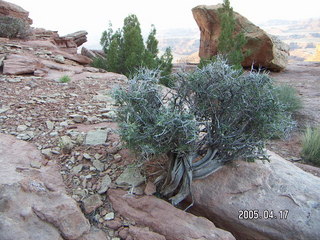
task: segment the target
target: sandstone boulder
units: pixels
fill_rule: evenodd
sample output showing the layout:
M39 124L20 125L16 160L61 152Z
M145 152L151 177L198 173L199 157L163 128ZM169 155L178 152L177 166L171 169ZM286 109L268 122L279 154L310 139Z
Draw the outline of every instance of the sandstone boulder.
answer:
M202 216L206 217L219 227L228 230L238 239L278 239L276 240L286 239L296 240L303 239L318 239L320 235L320 178L314 176L304 171L272 152L268 152L270 156L270 162L265 162L259 161L252 163L241 161L225 166L214 174L202 180L195 181L192 186L195 204L192 208L193 212ZM257 219L252 219L254 210L260 215ZM241 217L241 211L246 212Z
M4 240L25 239L40 239L47 240L78 239L83 235L89 232L90 228L90 224L84 216L74 200L66 194L64 186L58 167L52 162L47 163L42 158L41 154L34 145L0 133L0 239ZM36 168L32 167L32 162L38 162L39 166Z
M181 240L179 239L187 240L198 239L215 240L219 239L230 240L235 238L231 234L223 230L216 228L212 222L202 217L197 217L189 213L187 213L174 207L169 203L155 197L151 196L136 197L132 195L128 195L126 191L110 189L108 193L109 198L115 211L137 224L145 227L149 227L149 230L131 228L130 232L134 235L140 232L148 232L149 236L155 235L150 232L155 232L157 237L156 239L163 239L161 235L162 235L168 240Z
M288 63L289 51L289 46L284 43L277 38L268 34L263 30L249 21L249 20L238 13L234 12L236 22L235 33L243 32L247 40L247 44L243 48L244 51L249 51L250 55L241 63L245 67L250 67L253 65L256 67L263 67L275 71L279 71L284 69ZM218 39L221 32L221 26L217 10L223 6L219 4L210 6L202 5L196 7L192 9L193 15L199 27L201 33L199 55L202 58L209 58L217 54Z
M6 1L0 0L0 16L9 16L21 19L30 24L31 25L33 21L29 17L29 12L25 10L21 7L12 3Z

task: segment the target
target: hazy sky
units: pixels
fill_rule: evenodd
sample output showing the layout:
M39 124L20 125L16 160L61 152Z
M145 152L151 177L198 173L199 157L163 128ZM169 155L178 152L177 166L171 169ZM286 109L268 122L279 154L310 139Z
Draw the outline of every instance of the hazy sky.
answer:
M116 28L121 27L125 17L132 13L137 15L140 22L143 33L146 34L150 31L150 25L154 24L157 30L168 28L193 28L197 27L191 12L191 8L201 4L210 5L224 2L221 0L92 0L88 1L70 0L5 0L21 6L26 10L30 12L30 16L33 20L33 27L41 27L51 30L58 30L60 35L62 35L80 30L85 30L89 31L88 40L89 45L93 45L95 42L99 41L102 31L107 29L109 19ZM231 4L235 11L243 15L256 24L263 22L270 19L295 19L320 18L320 0L306 0L302 1L286 0L230 0Z

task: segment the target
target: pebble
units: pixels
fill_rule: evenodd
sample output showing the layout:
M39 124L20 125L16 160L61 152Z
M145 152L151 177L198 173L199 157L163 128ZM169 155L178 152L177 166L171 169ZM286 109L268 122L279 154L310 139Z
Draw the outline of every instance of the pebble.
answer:
M26 130L27 130L28 127L25 125L19 125L17 128L17 129L18 132L22 132Z
M61 121L59 125L62 127L67 127L69 125L67 121L63 121L62 123Z
M78 165L72 168L71 172L74 174L77 174L82 171L83 167L83 165L81 164Z
M54 60L58 63L64 64L65 62L65 58L61 55L56 55L54 58Z
M75 123L82 123L86 121L87 119L87 117L83 115L73 114L74 115L70 115L70 116L73 120Z
M92 158L89 154L85 153L84 152L83 156L85 159L89 160L93 159Z
M102 178L100 190L98 192L99 194L103 194L103 193L107 192L108 189L111 183L111 179L109 175L106 175Z
M65 153L70 153L73 148L74 148L74 144L72 142L71 138L68 136L62 136L60 139L59 145L61 150Z
M104 171L105 167L105 164L101 162L98 160L94 160L93 162L93 166L99 171L101 172Z
M111 212L109 213L104 216L104 220L109 221L114 219L115 217L115 216L114 212Z
M56 132L51 132L49 135L52 137L58 136L58 132L54 131Z
M102 205L103 205L103 203L101 199L100 195L96 194L94 194L83 200L83 205L84 209L87 214L92 212Z
M30 164L31 167L33 168L40 169L42 164L40 163L42 162L36 161L32 161Z
M49 130L53 130L54 127L54 123L51 121L46 121L46 125Z

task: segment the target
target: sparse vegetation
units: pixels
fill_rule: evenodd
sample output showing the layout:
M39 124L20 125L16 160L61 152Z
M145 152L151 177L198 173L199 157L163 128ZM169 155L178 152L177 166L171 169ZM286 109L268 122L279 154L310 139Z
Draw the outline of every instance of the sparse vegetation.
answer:
M59 81L61 83L67 83L71 81L71 78L67 75L65 75L61 77L60 76Z
M313 128L309 127L307 127L306 131L303 137L302 146L302 155L304 159L308 162L312 163L315 165L320 166L320 127Z
M135 15L130 15L125 18L123 28L115 31L112 29L112 25L110 22L108 30L104 31L101 38L101 44L106 55L106 59L95 59L92 66L98 67L113 72L121 73L127 76L131 76L136 72L138 68L143 67L160 70L163 79L162 83L166 85L169 82L167 78L171 72L172 66L172 61L173 57L171 53L171 49L167 48L165 52L162 56L158 57L159 50L158 49L158 41L156 38L156 30L153 24L150 33L146 41L146 47L144 44L138 19Z
M226 60L219 59L191 73L185 73L181 72L175 75L175 85L169 94L164 94L158 83L161 77L157 71L142 70L129 81L129 89L117 89L114 94L116 100L119 105L118 117L121 138L127 147L148 157L165 153L170 161L163 181L159 181L159 188L162 195L169 198L176 205L189 195L191 183L195 179L201 179L216 171L223 165L236 159L242 158L248 160L252 160L259 156L264 156L264 141L273 136L274 132L287 132L293 125L290 115L279 101L275 93L275 87L271 78L266 74L257 72L243 73L227 64Z
M276 92L279 99L282 104L284 104L285 108L285 110L294 114L295 113L302 108L302 103L300 98L299 97L295 88L288 85L281 85L276 88Z
M0 37L11 38L21 38L23 39L28 37L30 30L30 28L28 24L22 20L21 19L9 16L0 16Z

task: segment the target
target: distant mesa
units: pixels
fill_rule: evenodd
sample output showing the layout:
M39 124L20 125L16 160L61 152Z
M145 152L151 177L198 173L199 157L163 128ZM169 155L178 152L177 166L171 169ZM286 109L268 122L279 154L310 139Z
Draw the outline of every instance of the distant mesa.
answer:
M262 67L274 71L281 71L287 66L289 54L289 46L276 37L268 34L263 30L249 21L249 20L238 13L234 12L236 23L236 33L243 32L247 40L247 44L245 45L243 50L251 53L242 63L243 67L251 67L252 63L256 67ZM222 7L222 4L208 6L203 4L192 9L193 15L197 23L201 33L199 54L200 58L209 58L217 54L218 39L221 31L221 26L218 14L218 9Z

